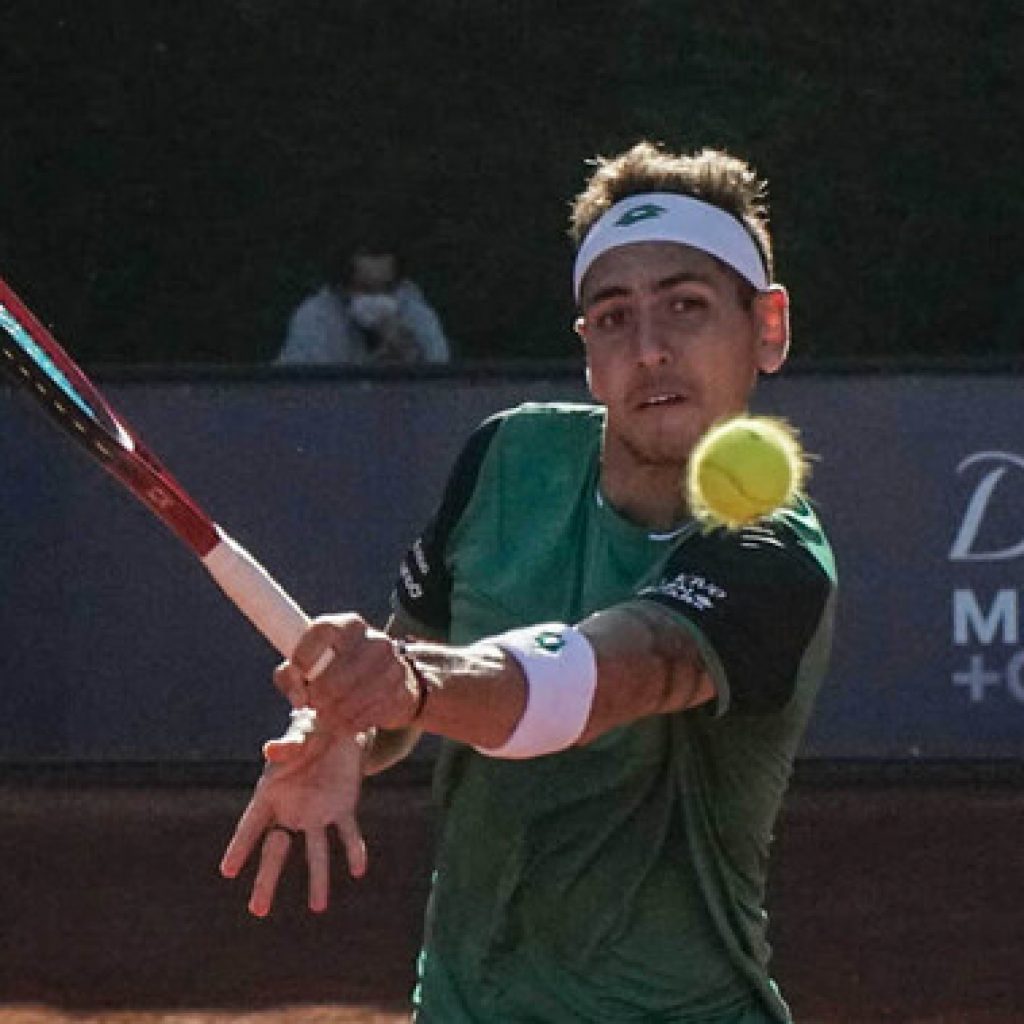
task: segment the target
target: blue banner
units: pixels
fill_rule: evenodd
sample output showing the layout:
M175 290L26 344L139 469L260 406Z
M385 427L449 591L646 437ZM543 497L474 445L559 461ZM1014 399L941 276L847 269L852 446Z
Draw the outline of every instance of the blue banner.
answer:
M1019 418L1021 379L1010 376L805 375L765 382L755 406L794 421L815 458L810 490L837 549L842 598L833 664L805 745L807 758L930 759L1024 758L1024 513L1024 431ZM15 393L0 389L0 537L0 630L0 761L251 761L264 737L281 729L287 710L269 678L277 658L173 536ZM309 613L353 608L383 622L397 562L433 510L450 465L467 433L486 415L524 400L585 399L582 382L570 377L428 375L423 378L256 375L129 380L106 385L115 405L207 511L266 565Z

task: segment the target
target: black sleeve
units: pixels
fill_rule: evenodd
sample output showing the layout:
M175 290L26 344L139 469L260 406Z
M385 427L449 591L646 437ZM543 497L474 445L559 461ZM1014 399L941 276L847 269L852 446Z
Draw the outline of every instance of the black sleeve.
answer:
M450 601L452 582L447 563L446 554L449 538L465 510L474 491L482 464L503 417L499 415L487 420L472 434L455 462L438 509L419 538L415 541L400 564L398 577L392 597L392 606L429 630L432 636L443 638L447 636L450 623Z
M725 679L718 679L720 703L732 714L763 714L782 709L793 694L801 660L821 620L832 586L827 574L787 527L773 522L735 532L719 530L686 538L668 559L660 581L638 595L673 610L694 625L721 665Z

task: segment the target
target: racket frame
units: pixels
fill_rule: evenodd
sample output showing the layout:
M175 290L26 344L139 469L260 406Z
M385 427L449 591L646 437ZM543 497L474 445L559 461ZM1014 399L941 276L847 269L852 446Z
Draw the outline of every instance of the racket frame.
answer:
M44 325L1 277L0 282L0 359L13 381L27 391L62 429L147 506L162 521L200 558L207 556L222 539L218 527L153 453L144 445ZM16 336L3 315L4 310L82 400L76 402ZM81 403L93 411L87 416Z

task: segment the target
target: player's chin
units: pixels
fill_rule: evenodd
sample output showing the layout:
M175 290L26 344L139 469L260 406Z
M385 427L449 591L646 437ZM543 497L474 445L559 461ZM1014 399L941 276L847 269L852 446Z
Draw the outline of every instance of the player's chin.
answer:
M637 461L652 466L667 466L682 467L687 461L691 450L696 440L696 436L692 431L674 430L670 431L644 432L638 431L633 434L627 446L632 452Z
M673 461L684 460L703 431L703 419L697 407L687 401L642 407L636 410L633 418L637 446L647 450L654 461Z

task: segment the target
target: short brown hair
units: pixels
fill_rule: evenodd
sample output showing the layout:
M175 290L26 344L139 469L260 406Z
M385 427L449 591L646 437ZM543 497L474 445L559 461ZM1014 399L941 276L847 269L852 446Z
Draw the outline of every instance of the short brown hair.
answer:
M773 275L772 245L768 225L767 185L746 162L723 151L706 148L692 154L673 154L651 141L642 141L613 158L598 157L591 161L595 167L584 188L571 202L569 235L577 249L592 226L608 208L628 196L648 192L674 192L700 199L722 209L736 217L750 233L762 256L770 279Z

